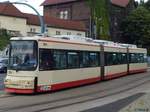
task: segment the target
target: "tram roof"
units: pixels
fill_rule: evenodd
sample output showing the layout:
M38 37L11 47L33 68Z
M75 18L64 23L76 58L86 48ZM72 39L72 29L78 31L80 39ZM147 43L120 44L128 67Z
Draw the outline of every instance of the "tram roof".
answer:
M65 35L67 36L60 35L62 36L47 37L41 36L24 37L12 37L11 40L29 40L44 41L59 41L69 43L85 44L89 45L93 45L98 46L102 45L106 47L111 47L122 48L126 48L128 47L132 49L143 49L141 48L137 48L137 46L136 45L128 44L116 43L112 41L100 40L94 40L90 38L77 36L76 37L74 36Z

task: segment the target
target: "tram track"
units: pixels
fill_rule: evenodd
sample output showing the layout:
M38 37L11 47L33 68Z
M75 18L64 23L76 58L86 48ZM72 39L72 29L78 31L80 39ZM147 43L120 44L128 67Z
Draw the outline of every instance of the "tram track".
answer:
M107 97L119 94L123 92L125 92L140 86L149 82L150 82L150 80L148 80L144 82L139 84L126 89L121 90L117 92L112 93L97 97L85 100L71 103L57 106L48 108L40 109L41 110L31 111L34 112L40 112L48 110L58 109L59 108L66 107L77 104L84 103L91 101L98 100L96 99L101 99Z
M85 94L78 95L76 96L63 98L54 100L48 101L37 103L26 105L19 106L8 108L10 107L6 108L0 108L0 112L1 111L5 112L15 110L28 108L35 107L41 105L50 105L48 108L43 108L39 110L31 111L34 112L39 112L43 111L56 109L69 106L77 104L84 103L91 101L92 101L103 98L111 96L122 93L123 92L125 92L140 86L149 82L150 82L149 76L148 75L144 76L139 78L139 77L133 80L127 81L126 83L122 83L121 85L114 86L110 88L102 89L104 90L99 90L91 92L89 92ZM106 93L109 91L113 91L115 89L120 87L124 89L120 89L118 90L119 91L111 92L108 94L101 95L101 94ZM63 101L68 102L70 103L66 103L64 105ZM142 80L143 80L145 81L139 82ZM83 100L81 100L82 98L83 96ZM71 104L70 101L72 101L74 102L71 102ZM56 104L59 103L59 105ZM55 106L50 106L53 105ZM140 75L142 75L141 73ZM145 78L146 80L144 80ZM76 100L74 101L72 100ZM97 95L98 94L100 95Z
M1 95L0 94L0 98L5 98L12 97L16 97L20 94L15 95L17 94L5 93ZM102 91L92 92L81 95L80 96L81 97L86 95L90 95L91 94L105 91L109 90L114 89L112 86L111 88L103 89ZM124 83L118 86L121 86L129 83L132 82L145 78L145 76L142 77L138 78L137 78L128 82ZM97 82L97 84L100 83L106 83L106 81L102 81L104 82ZM0 89L0 91L3 91L3 89ZM78 97L78 96L75 96L75 98ZM45 94L44 92L43 94ZM72 98L74 98L73 96ZM138 73L138 75L139 75L139 74ZM131 75L130 74L130 76L131 76ZM147 77L147 76L146 75L146 77ZM77 88L78 88L78 87L77 86ZM50 94L51 94L51 93L50 92Z
M105 89L92 92L77 96L67 98L67 99L72 98L83 97L81 96L89 95L95 93L103 92L106 91L114 89L114 87L110 87L111 88L107 88ZM129 81L116 86L115 85L116 89L117 87L126 85L132 82L135 82L140 80L144 78L150 77L150 76L146 75L147 76L139 77L137 78ZM0 98L16 97L20 94L18 94L4 93L6 94L1 96L3 97L0 96ZM106 83L111 81L112 80L107 80L107 81L96 82L95 84L99 84L102 83L100 84ZM136 74L120 77L123 78L129 77L135 75L139 75L139 76L143 74L144 73L139 73L141 74ZM53 92L49 92L48 94L53 94ZM114 80L120 79L118 78L114 78L116 79L111 79ZM79 86L82 87L89 86L87 85L83 86ZM75 88L71 88L69 89L73 89ZM78 88L79 88L79 87L75 87ZM46 93L41 93L44 94ZM66 88L65 90L67 90ZM90 86L90 83L89 85Z

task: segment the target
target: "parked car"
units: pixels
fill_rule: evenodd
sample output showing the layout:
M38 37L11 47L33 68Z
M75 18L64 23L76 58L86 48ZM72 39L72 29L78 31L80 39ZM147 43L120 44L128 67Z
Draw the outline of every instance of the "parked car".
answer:
M150 57L149 55L147 59L148 63L149 68L150 66Z
M2 72L6 73L7 71L8 59L9 58L0 58L0 72Z

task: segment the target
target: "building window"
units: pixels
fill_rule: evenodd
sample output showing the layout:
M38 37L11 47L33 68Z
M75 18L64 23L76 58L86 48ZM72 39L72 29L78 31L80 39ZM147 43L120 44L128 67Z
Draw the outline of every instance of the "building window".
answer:
M56 31L56 35L61 35L61 32L60 31Z
M77 33L78 36L82 36L82 34L81 33Z
M60 13L60 19L63 19L64 14L62 10Z
M37 29L33 28L33 32L36 32L36 30Z
M48 32L48 29L46 29L46 32Z
M118 26L118 21L116 17L114 19L114 25L117 26Z
M71 32L67 32L67 35L71 35Z
M30 28L30 32L36 32L36 29L34 28Z
M22 35L20 31L8 30L8 33L12 36L17 36L15 37L19 36L23 36Z
M60 15L59 13L60 16L60 19L68 19L68 14L69 14L67 10L63 11L60 11Z
M68 19L68 11L64 11L64 19Z

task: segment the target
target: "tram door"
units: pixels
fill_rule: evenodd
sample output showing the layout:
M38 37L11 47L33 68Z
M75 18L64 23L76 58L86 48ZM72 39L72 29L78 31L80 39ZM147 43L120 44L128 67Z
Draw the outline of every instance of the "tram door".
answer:
M42 91L43 88L43 91L49 90L52 88L50 87L52 80L52 69L53 63L52 58L53 60L52 55L52 54L51 50L47 49L40 49L39 52L39 67L38 82L38 86L40 86Z

